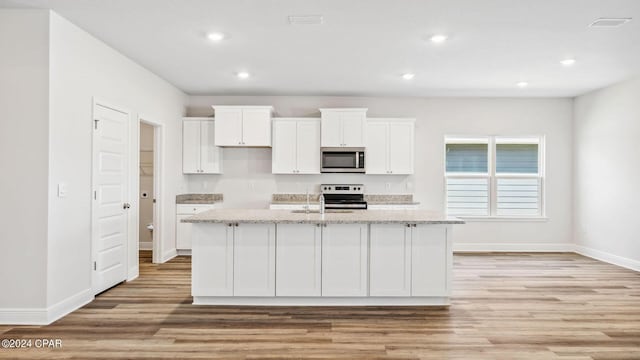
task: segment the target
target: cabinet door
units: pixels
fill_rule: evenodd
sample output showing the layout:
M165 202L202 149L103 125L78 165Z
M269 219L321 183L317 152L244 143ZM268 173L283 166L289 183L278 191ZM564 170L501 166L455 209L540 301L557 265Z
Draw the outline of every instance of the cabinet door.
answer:
M200 167L200 121L186 120L183 123L183 174L192 174L199 173Z
M411 232L412 228L402 224L372 224L370 227L370 265L369 269L370 283L370 290L369 295L374 296L411 296Z
M448 296L449 292L451 278L451 274L450 270L451 266L452 256L450 241L447 237L447 230L445 226L429 225L418 225L412 228L412 296Z
M367 258L367 226L362 224L330 224L322 228L322 296L367 296L367 272L368 267Z
M367 174L388 174L388 123L384 122L369 122L367 126L367 140L365 166Z
M243 118L241 108L235 109L215 109L215 146L242 146L242 122Z
M214 121L201 121L200 150L201 167L202 173L211 174L217 174L221 173L221 149L215 145L215 125Z
M296 140L297 168L299 174L320 174L320 122L316 120L302 120L297 122L297 142Z
M275 296L275 224L253 224L242 223L234 227L234 296Z
M222 224L192 224L193 245L192 260L192 296L233 296L233 227Z
M414 122L389 122L389 169L392 174L414 174Z
M311 224L278 224L276 242L276 296L321 296L321 232L319 226Z
M338 147L343 146L342 128L341 123L339 112L333 111L326 111L322 113L321 126L321 147Z
M183 223L180 221L190 217L194 215L177 215L176 220L177 218L176 229L176 248L181 250L186 249L192 249L192 223Z
M365 124L366 116L364 112L343 112L340 117L341 119L343 138L343 146L350 147L365 147Z
M296 162L296 121L273 121L273 138L272 161L272 173L277 174L291 174L295 173L297 169Z
M242 109L242 116L243 126L242 130L243 134L242 141L244 146L272 146L271 139L271 109Z

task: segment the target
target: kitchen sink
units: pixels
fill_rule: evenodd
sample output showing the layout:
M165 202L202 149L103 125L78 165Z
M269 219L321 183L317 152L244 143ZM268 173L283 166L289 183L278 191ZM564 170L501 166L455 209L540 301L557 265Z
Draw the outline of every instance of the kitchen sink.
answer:
M353 210L330 209L329 209L325 210L325 213L353 213ZM308 210L310 211L304 210L293 210L290 212L298 214L305 213L315 214L319 214L321 212L318 210Z

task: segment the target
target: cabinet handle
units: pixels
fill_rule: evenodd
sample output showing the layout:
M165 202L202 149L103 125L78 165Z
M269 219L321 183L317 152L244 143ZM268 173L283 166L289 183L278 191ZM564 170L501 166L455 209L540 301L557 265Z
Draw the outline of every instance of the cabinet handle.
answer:
M235 227L238 227L240 225L237 223L235 223Z
M417 227L417 224L412 224L412 227Z
M229 222L228 227L232 227L233 225L234 224L230 223Z
M406 227L410 227L413 225L410 224L406 224Z

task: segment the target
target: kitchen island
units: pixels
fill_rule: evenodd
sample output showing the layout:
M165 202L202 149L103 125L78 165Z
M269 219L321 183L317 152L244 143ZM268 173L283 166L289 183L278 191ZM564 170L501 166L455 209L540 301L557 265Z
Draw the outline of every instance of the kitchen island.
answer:
M329 211L324 214L285 210L249 209L213 209L182 221L193 223L192 274L193 304L205 305L448 305L451 291L452 263L452 224L464 224L462 220L423 210L383 210Z

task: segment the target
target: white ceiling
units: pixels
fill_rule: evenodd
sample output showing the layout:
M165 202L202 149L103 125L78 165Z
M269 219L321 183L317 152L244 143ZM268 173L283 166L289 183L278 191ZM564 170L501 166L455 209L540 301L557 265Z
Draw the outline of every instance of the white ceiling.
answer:
M0 0L0 7L49 7L189 94L260 95L264 94L309 95L461 96L574 96L640 74L640 0L284 0L7 0ZM588 28L589 24L598 17L634 17L633 21L619 28ZM288 15L317 15L324 15L324 25L291 26L287 20ZM436 46L424 40L433 33L446 33L451 39L444 44ZM221 31L231 37L219 44L213 44L204 36L211 31ZM559 61L567 57L575 57L577 62L571 69L560 66ZM234 74L244 69L253 75L248 80L239 80ZM416 73L415 78L408 82L400 77L405 72ZM525 89L516 88L515 83L524 79L531 84Z

